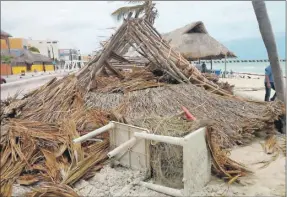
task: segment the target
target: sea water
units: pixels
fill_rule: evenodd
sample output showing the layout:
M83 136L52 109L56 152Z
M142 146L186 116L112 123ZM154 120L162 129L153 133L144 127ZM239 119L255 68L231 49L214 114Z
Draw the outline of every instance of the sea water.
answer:
M243 62L235 63L237 62L234 62L230 63L226 63L226 71L230 72L232 70L233 72L246 73L259 74L263 74L263 76L265 72L265 68L269 65L270 65L270 62ZM223 63L215 63L214 61L212 65L213 69L213 70L217 70L221 69L222 73L223 72L225 68L225 64ZM285 76L285 70L287 65L286 62L280 62L280 64L282 71L283 76ZM211 65L208 61L206 64L206 65L209 70L211 66Z

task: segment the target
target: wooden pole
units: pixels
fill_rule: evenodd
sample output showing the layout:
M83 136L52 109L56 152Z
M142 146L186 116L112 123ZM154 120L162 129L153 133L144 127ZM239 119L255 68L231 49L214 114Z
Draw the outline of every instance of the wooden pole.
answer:
M126 29L127 24L125 22L113 37L112 37L110 42L109 42L107 46L103 51L101 55L95 64L94 68L92 70L90 79L93 80L97 72L102 66L104 62L110 55L113 50L118 43L118 40L123 37L124 33L124 32ZM87 89L89 90L91 86L91 81Z
M287 68L285 65L285 103L287 103L287 91L286 92L287 86ZM285 113L285 123L283 123L283 133L286 134L287 132L286 124L287 122L287 116ZM287 112L287 104L285 106Z
M227 67L226 62L226 53L225 56L225 65L224 74L224 78L226 78L226 71Z
M211 71L213 68L212 62L213 63L211 58L210 62L211 60L210 64L211 62Z
M108 68L113 74L117 75L120 79L124 79L124 77L117 69L113 68L113 66L107 61L106 61L103 63L107 66L105 67Z

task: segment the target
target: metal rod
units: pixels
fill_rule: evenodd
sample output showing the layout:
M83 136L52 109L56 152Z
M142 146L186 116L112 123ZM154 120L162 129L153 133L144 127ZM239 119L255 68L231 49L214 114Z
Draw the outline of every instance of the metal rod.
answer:
M134 146L136 144L137 140L135 137L132 137L132 138L119 146L113 150L111 151L107 154L109 158L111 158L115 156L121 152L123 152Z
M134 135L135 137L142 138L150 140L154 140L155 141L167 143L177 145L183 146L184 142L184 140L185 139L181 138L166 136L159 135L144 133L145 132L139 133L140 132L135 132Z
M108 123L110 124L104 126L89 133L73 140L74 143L77 143L82 142L93 137L102 133L110 129L114 128L114 123L110 122L112 123Z
M166 194L172 196L176 196L180 197L183 196L181 191L180 190L167 187L159 185L154 184L141 181L139 184L140 185L155 191Z

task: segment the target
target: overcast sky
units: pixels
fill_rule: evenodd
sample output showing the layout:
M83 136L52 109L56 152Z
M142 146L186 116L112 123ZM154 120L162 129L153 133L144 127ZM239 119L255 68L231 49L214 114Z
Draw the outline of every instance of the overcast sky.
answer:
M80 49L82 53L89 53L99 47L99 41L105 40L114 31L105 28L117 27L122 24L109 15L120 6L128 4L125 2L89 1L85 2L81 1L62 2L54 1L32 1L28 2L22 1L17 2L15 1L1 1L1 29L13 35L14 37L31 38L36 40L51 39L60 41L60 48L76 48ZM208 31L213 37L222 42L233 40L260 36L258 26L251 2L247 1L157 1L156 5L159 12L159 18L156 19L155 26L160 33L165 33L195 21L199 20L203 21ZM266 3L268 12L273 28L275 34L285 32L286 9L284 1L268 1Z

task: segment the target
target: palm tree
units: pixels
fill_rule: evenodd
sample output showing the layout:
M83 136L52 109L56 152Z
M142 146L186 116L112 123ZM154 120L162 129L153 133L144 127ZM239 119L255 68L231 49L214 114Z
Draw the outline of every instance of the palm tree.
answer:
M279 59L275 40L272 28L266 8L265 2L263 1L256 0L252 2L255 13L259 26L260 31L266 48L271 65L272 71L274 77L274 81L277 95L280 100L284 102L284 87L282 71L280 67Z
M142 1L129 1L129 3L140 3L139 5L129 6L122 7L116 10L112 13L112 16L116 17L118 21L122 20L123 19L134 17L135 18L143 17L145 19L151 24L153 25L154 23L155 18L158 17L158 13L156 8L155 7L155 3L152 2L152 0L144 0Z
M267 11L266 6L264 1L258 0L254 0L256 1L252 1L253 6L258 23L262 38L266 48L270 62L274 80L276 92L278 96L278 99L284 102L285 100L285 107L286 105L286 98L284 98L284 85L282 71L280 67L279 59L275 40L274 35L272 28ZM286 121L285 123L283 120L284 124L283 132L286 132Z

